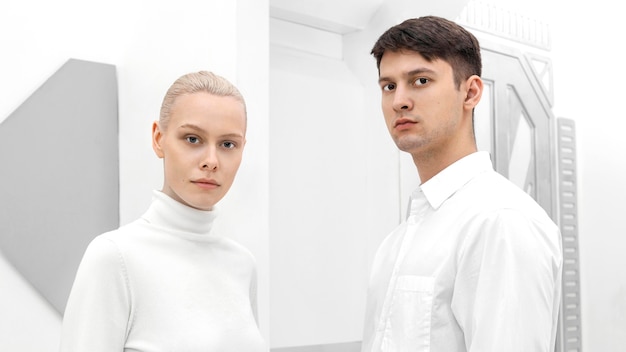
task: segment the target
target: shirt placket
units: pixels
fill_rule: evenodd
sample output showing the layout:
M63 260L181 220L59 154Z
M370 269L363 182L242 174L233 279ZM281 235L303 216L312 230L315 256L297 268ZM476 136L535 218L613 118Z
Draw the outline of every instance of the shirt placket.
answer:
M399 270L408 252L410 251L413 240L423 220L427 202L423 197L411 199L410 213L406 221L406 227L402 237L400 248L399 248L391 275L378 325L376 340L374 346L380 346L378 351L385 352L393 352L397 350L393 338L392 327L390 323L390 318L391 306L393 302L393 297L398 277Z

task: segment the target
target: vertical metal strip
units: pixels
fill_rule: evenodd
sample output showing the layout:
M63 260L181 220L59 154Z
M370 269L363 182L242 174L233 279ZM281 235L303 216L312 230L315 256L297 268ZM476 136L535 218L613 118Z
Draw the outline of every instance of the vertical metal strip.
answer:
M564 118L557 118L558 135L559 193L560 226L562 237L564 259L563 268L562 299L560 321L560 340L557 347L557 351L570 352L581 352L581 320L580 297L579 254L578 232L576 158L575 133L575 124L573 120Z

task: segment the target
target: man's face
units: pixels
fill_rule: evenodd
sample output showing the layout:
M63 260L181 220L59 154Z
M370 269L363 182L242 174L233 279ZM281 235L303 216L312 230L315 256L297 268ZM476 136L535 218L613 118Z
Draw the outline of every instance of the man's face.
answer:
M241 102L232 97L222 97L202 92L178 97L173 104L167 130L162 130L158 124L153 125L153 147L157 155L164 160L164 181L163 192L184 204L202 210L209 210L227 193L233 182L241 161L245 141L246 121L244 108Z
M414 157L418 155L428 155L444 153L459 135L472 133L466 130L472 124L462 123L466 93L466 82L462 83L460 89L455 86L452 67L446 62L442 60L427 61L419 53L411 51L392 52L388 51L383 54L379 69L379 82L382 92L382 108L386 123L392 138L400 150L411 153Z

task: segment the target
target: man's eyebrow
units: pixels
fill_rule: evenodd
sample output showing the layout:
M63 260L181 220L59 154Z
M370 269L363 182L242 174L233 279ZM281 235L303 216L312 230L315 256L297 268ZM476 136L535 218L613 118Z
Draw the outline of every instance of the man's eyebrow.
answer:
M435 73L435 71L429 68L422 67L414 70L410 71L406 73L406 76L412 76L425 73Z
M390 78L384 77L379 77L378 82L379 84L385 82L390 82L391 80Z
M403 77L411 77L419 74L430 73L430 74L435 73L435 71L431 69L423 67L420 67L402 74ZM393 81L394 80L390 78L385 76L381 76L378 81L380 83Z

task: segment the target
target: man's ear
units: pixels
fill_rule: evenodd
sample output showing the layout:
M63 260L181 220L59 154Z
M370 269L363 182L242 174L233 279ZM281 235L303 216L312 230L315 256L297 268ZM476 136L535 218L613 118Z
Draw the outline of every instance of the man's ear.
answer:
M483 82L481 78L476 75L472 75L467 81L467 89L466 98L464 104L467 109L472 110L477 105L481 98L483 90Z
M158 122L159 121L154 121L152 127L152 146L155 153L159 158L163 158L164 156L163 150L161 145L163 134L161 130L161 128Z

